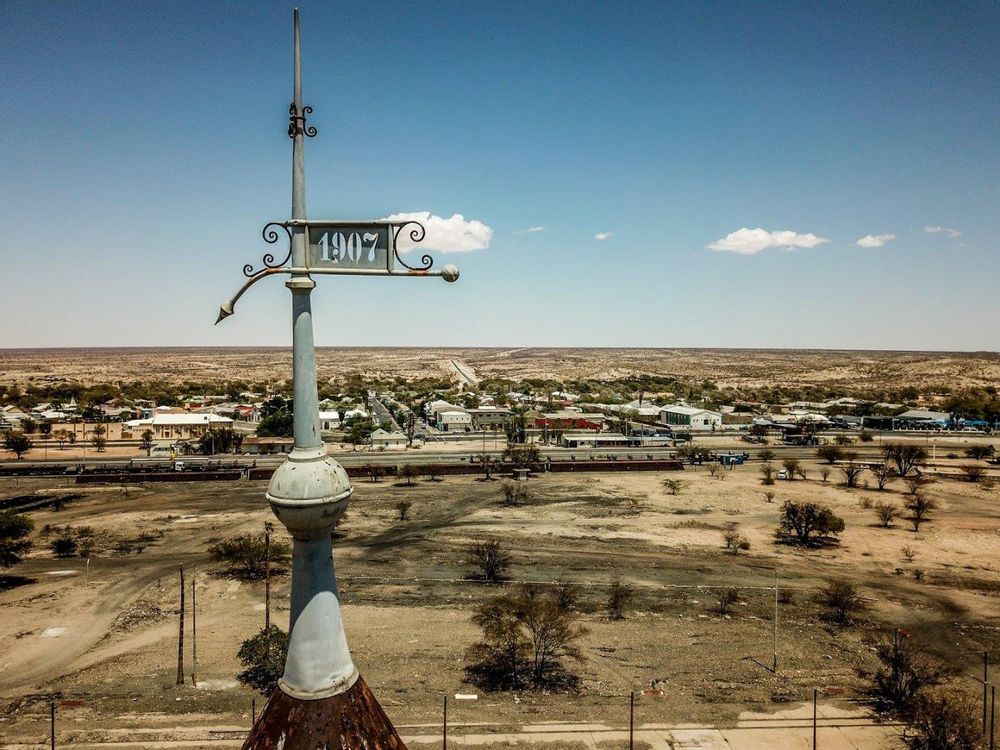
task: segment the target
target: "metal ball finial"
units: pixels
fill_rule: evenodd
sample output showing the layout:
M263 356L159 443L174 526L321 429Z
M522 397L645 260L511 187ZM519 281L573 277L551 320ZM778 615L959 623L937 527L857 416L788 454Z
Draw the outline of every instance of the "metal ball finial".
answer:
M442 278L447 282L451 283L458 280L460 273L458 267L452 264L448 264L443 267L441 274Z

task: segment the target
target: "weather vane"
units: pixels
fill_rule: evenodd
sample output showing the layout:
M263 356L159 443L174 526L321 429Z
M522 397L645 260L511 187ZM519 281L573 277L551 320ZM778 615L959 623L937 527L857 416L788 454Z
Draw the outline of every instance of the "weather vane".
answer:
M433 258L423 253L419 264L409 265L399 255L398 240L421 243L426 229L417 221L319 221L306 219L304 138L316 136L316 128L306 124L313 108L302 105L299 18L298 8L294 12L294 98L289 110L288 134L292 141L292 219L267 223L261 233L268 244L276 244L284 232L289 244L287 254L278 262L272 253L264 254L259 270L247 263L242 270L247 279L233 297L221 306L216 324L234 313L235 302L255 283L268 275L285 274L292 299L294 448L270 480L267 497L273 512L293 537L289 647L283 676L244 744L245 750L335 747L345 750L406 750L398 734L353 664L344 632L333 564L331 533L348 505L353 489L344 468L328 455L320 434L311 298L315 275L348 275L422 277L439 276L452 283L460 274L453 264L433 271Z

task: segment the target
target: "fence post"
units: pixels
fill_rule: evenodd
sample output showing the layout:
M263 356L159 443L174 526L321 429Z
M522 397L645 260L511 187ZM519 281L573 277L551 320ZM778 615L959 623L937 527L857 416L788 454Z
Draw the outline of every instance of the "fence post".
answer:
M196 675L197 669L197 647L196 624L196 575L192 573L191 580L191 594L192 618L192 686L197 687Z
M51 750L55 750L56 746L56 705L54 700L50 700L50 744Z
M442 746L442 750L446 750L447 746L447 718L448 698L446 694L443 699L443 723Z
M179 629L177 674L176 685L183 685L185 681L183 665L184 618L185 608L185 587L183 565L179 564L180 584Z
M773 657L772 662L772 672L777 675L777 665L778 621L778 571L775 567L774 576L774 616L773 626L772 653Z
M990 742L989 744L990 750L995 750L995 684L991 688L990 735Z
M270 541L270 524L265 522L265 617L264 628L265 632L269 631L270 625Z
M630 691L630 705L629 728L629 750L634 750L634 691Z
M813 750L816 750L817 746L817 711L818 689L814 687L813 704L813 716L812 739L812 746Z
M982 718L983 732L985 735L987 722L987 706L988 694L989 670L988 651L984 650L983 655L983 699Z

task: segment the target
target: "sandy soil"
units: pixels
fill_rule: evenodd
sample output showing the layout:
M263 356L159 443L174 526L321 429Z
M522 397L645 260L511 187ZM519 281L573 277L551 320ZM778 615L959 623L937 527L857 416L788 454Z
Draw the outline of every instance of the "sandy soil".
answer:
M713 480L702 467L685 470L681 495L667 495L657 474L549 475L530 481L531 503L515 509L500 507L500 484L460 476L410 487L360 481L335 551L349 642L356 662L397 725L436 723L443 694L479 692L464 681L464 652L478 637L469 619L472 608L496 589L466 580L469 541L490 536L503 539L513 553L512 579L538 581L575 580L584 588L580 615L590 632L583 641L582 689L574 695L493 694L452 707L454 722L482 722L499 727L548 721L621 723L629 692L659 680L668 698L640 703L636 722L734 725L743 711L771 712L811 696L813 687L857 689L859 668L871 662L866 637L897 624L964 674L975 674L981 651L1000 647L1000 505L995 487L940 480L928 490L941 507L916 534L904 520L891 529L880 529L862 499L901 501L900 485L881 493L820 482L817 466L809 466L809 480L777 483L774 502L767 502L754 465L747 465ZM237 646L263 624L262 585L230 580L206 556L206 547L225 536L258 529L270 518L260 482L130 488L89 488L63 510L34 512L36 548L25 563L8 572L0 597L0 736L45 737L48 694L83 703L64 709L66 726L88 732L158 727L179 737L183 727L246 727L253 694L235 683ZM784 498L821 499L845 518L847 529L838 548L806 552L774 544L771 533ZM872 604L866 625L840 629L823 622L811 594L822 581L841 574L857 581ZM191 632L187 630L184 686L176 686L177 630L177 565L197 581L197 688L191 685ZM90 526L97 551L91 561L54 559L46 545L59 526ZM609 622L602 612L606 586L618 578L636 587L635 601L625 622ZM779 672L775 676L754 661L771 662L774 568L792 600L779 606ZM737 525L752 543L749 552L736 557L722 550L721 531ZM0 497L52 489L46 480L0 480ZM714 612L718 587L740 586L741 599L731 617ZM280 578L274 589L275 621L287 619L288 579ZM118 540L146 538L142 554L114 552ZM397 521L395 503L404 497L413 501L411 521ZM903 546L916 554L911 564L902 559Z
M929 393L940 387L986 386L1000 381L1000 354L991 352L959 353L806 350L672 349L447 349L321 348L317 350L319 378L337 378L349 373L391 380L396 377L419 378L434 374L446 377L458 377L452 362L457 360L478 378L502 377L517 381L527 378L577 379L590 378L609 380L644 373L701 381L709 378L722 387L732 385L819 385L836 392L853 388L876 389L914 386ZM132 349L0 349L0 382L25 384L72 380L84 383L163 380L168 382L242 380L250 382L278 382L290 379L291 349L270 348Z

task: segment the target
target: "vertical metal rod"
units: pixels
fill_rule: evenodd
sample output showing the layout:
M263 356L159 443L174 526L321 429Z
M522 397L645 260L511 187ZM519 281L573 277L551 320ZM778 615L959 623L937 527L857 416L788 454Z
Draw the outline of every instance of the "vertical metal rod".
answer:
M176 685L183 685L185 680L184 676L183 657L184 624L185 602L185 587L183 565L179 564L180 586L179 623L178 656Z
M818 689L814 688L813 705L813 715L812 738L812 746L813 750L816 750L817 746L817 713Z
M256 701L254 697L252 700L252 725L255 725L256 721Z
M991 686L991 700L990 723L990 742L989 746L990 750L995 750L995 691L996 685Z
M772 651L773 656L772 665L772 670L775 675L777 672L777 653L778 631L778 572L775 568L774 575L774 609L773 628Z
M447 746L447 718L448 698L445 694L443 701L443 723L442 746L442 750L446 750Z
M265 523L265 611L264 628L265 632L269 631L270 625L270 548L271 544L270 537L270 524Z
M987 716L988 682L989 684L989 662L988 651L984 650L983 655L983 697L982 720L983 733L985 734L986 730Z
M195 574L192 574L191 581L191 603L192 625L192 686L197 687L196 675L197 667L197 651L196 628L196 579Z
M634 750L634 691L630 691L630 704L629 727L629 750Z
M55 750L56 746L56 707L55 702L53 699L50 703L50 744L51 750Z

